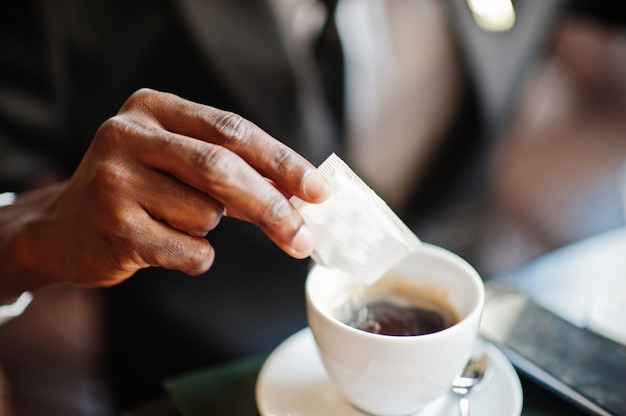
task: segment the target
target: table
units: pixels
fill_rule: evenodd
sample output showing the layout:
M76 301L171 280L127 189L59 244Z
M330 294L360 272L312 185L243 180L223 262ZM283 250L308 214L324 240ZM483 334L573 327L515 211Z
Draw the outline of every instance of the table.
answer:
M256 356L215 367L199 370L165 382L167 396L128 411L124 416L205 416L209 415L230 416L259 416L256 406L254 393L257 375L264 361L265 356ZM585 413L526 378L521 376L524 394L524 407L522 416L553 416L558 415L583 416Z
M620 228L544 255L502 275L494 276L489 280L504 280L513 284L543 306L566 319L580 326L585 326L584 304L614 288L626 285L626 228ZM128 411L126 416L196 416L203 415L238 416L258 416L255 401L256 378L266 356L258 355L210 368L201 369L164 382L164 397L155 401ZM520 374L524 393L523 416L551 416L558 415L581 416L587 414L569 402L544 388L525 376Z

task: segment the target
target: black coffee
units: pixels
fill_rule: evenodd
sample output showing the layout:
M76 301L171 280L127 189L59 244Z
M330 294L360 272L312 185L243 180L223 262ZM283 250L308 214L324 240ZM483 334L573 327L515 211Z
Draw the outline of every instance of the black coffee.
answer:
M410 285L398 278L385 277L364 292L351 298L343 304L337 316L341 321L355 328L365 331L384 335L405 336L422 335L440 331L453 325L459 321L458 314L449 303L446 296L442 291L429 286L420 286Z
M353 311L352 315L347 318L345 323L355 328L374 333L386 335L406 336L426 334L440 331L450 326L445 320L444 316L441 312L424 308L412 306L401 306L385 301L375 301L364 305Z

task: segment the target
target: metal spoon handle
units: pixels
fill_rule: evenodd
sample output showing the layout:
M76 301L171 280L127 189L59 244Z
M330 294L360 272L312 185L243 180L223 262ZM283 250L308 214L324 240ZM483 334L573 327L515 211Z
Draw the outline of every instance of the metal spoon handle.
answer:
M461 416L470 416L469 407L469 398L466 396L464 396L459 399L459 407L461 414Z

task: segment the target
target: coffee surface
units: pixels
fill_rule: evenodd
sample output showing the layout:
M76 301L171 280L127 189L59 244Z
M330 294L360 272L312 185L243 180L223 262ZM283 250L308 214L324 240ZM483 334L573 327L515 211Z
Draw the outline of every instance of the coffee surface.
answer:
M401 306L385 301L377 301L368 303L353 311L352 315L347 319L345 323L355 328L369 332L386 335L406 336L427 334L443 330L448 327L441 312L424 308L411 306Z
M410 336L428 334L443 330L453 325L459 321L459 315L449 302L446 295L443 291L432 286L407 284L398 276L383 277L377 284L350 298L344 302L337 314L337 318L348 325L361 330L378 334L398 336Z

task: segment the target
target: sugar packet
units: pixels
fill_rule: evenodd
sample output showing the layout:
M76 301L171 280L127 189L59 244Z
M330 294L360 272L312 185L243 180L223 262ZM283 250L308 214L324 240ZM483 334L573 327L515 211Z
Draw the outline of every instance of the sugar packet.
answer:
M290 200L302 216L311 230L316 240L315 248L311 256L316 264L330 268L362 281L369 285L375 283L388 269L415 249L421 242L418 238L393 211L343 160L333 153L319 166L318 171L330 182L331 194L327 200L319 204L308 203L294 196Z

